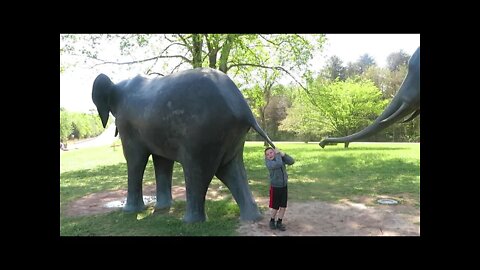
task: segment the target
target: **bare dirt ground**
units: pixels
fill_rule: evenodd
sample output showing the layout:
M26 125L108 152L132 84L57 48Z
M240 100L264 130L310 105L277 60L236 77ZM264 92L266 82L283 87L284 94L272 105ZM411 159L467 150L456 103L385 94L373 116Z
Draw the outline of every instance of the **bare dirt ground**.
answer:
M287 230L285 231L271 230L268 224L270 219L269 210L264 212L264 218L257 222L242 222L237 230L240 236L420 236L420 210L414 206L412 201L402 196L398 205L380 205L375 203L378 198L358 197L352 201L344 200L336 204L319 201L301 202L289 201L284 220ZM67 207L64 214L68 216L90 215L114 211L120 209L104 206L110 202L126 200L127 190L115 190L117 191L102 192L88 195L73 202ZM185 200L185 187L173 186L172 191L173 200ZM144 196L155 196L155 185L144 186ZM215 191L208 189L207 199L211 200L222 199ZM258 206L268 206L268 198L256 198Z

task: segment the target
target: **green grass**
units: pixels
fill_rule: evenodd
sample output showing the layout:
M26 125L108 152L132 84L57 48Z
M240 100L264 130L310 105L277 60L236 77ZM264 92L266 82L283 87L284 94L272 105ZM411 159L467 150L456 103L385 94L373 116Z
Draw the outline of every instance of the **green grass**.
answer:
M321 148L316 144L276 142L277 147L293 156L296 161L294 165L287 167L289 178L289 201L319 200L333 202L343 199L351 199L357 196L377 196L381 195L405 197L413 201L415 206L420 207L420 144L368 143L351 143L348 149L343 148L343 144ZM60 214L60 235L65 236L87 235L180 236L235 236L235 230L238 225L239 210L235 202L229 196L225 199L218 201L207 200L206 204L207 222L196 224L183 224L182 219L185 209L185 201L175 201L170 212L161 214L156 213L138 221L136 214L129 214L119 211L91 216L71 218ZM94 192L127 188L127 167L120 147L105 146L75 150L61 153L60 176L60 206L62 210L74 200ZM268 172L264 165L263 142L247 142L245 146L244 160L250 187L255 197L268 197ZM179 163L174 164L173 185L184 186L183 172ZM155 184L154 171L151 159L147 165L144 177L144 185ZM209 188L224 194L230 195L230 191L215 177ZM262 211L268 210L266 206L260 205Z
M379 143L371 144L353 143L346 149L342 145L326 146L323 150L317 144L291 143L277 143L277 147L292 155L296 161L294 165L287 167L289 178L289 200L303 201L312 199L326 201L335 201L353 196L366 196L391 195L407 193L419 202L420 164L420 144L399 144ZM263 158L263 145L252 143L247 146L244 156L251 187L256 195L263 196L268 193L268 185L265 185L266 170L263 162L254 161Z
M124 213L120 210L101 215L72 218L65 218L61 217L61 235L68 236L171 236L234 236L234 229L238 222L239 211L235 203L229 199L220 201L206 201L206 210L209 220L203 223L185 224L182 220L185 211L186 201L175 201L168 213L159 214L155 213L145 218L138 220L137 214L129 213Z

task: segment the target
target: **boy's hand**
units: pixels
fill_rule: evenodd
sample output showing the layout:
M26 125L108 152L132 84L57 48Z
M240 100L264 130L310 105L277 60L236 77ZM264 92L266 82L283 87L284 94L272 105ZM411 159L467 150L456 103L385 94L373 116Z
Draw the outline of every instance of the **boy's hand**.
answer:
M280 154L282 157L286 154L282 152L278 149L274 149L275 154Z

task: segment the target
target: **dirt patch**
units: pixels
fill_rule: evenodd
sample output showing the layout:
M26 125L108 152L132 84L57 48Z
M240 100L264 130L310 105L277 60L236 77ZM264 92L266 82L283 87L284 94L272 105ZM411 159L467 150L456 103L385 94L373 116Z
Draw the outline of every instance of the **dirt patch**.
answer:
M347 201L337 204L328 203L319 201L313 201L311 202L289 202L283 221L287 229L286 231L270 230L269 225L270 216L268 212L264 214L264 219L259 222L251 223L244 222L237 231L242 235L249 236L406 236L410 235L415 236L420 236L420 220L419 211L412 206L400 205L387 205L367 206L364 204Z
M107 207L109 203L120 201L125 203L127 195L127 190L115 190L113 191L109 191L90 194L72 202L65 208L64 213L65 216L80 216L98 214L119 210L121 207ZM176 186L172 186L172 198L175 200L186 200L185 189L184 187ZM143 196L156 196L156 185L147 185L143 187ZM209 189L207 193L207 199L214 200L219 200L223 198L217 191Z
M286 224L287 231L270 230L269 225L270 215L269 210L265 211L263 220L256 222L242 222L237 231L240 235L247 236L420 236L420 210L412 205L412 201L406 196L393 197L401 203L397 205L376 205L376 199L383 197L357 197L350 200L343 200L336 204L318 201L304 202L289 201L287 210L282 223ZM76 216L98 214L118 210L118 207L105 207L108 203L126 200L127 190L116 190L91 194L76 200L66 207L64 214L68 216ZM172 186L172 196L174 200L185 200L185 187ZM155 185L144 186L143 195L148 196L155 196ZM214 200L223 198L214 190L209 189L207 193L207 199ZM256 198L257 204L261 206L268 206L268 198Z

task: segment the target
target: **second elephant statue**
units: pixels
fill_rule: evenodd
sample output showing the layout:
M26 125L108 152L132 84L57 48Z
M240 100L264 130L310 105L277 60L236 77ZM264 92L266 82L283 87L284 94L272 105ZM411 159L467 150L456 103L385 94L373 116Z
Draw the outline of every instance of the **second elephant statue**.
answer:
M364 129L354 134L348 136L335 138L327 138L321 141L319 144L323 149L327 144L344 143L347 148L349 142L358 141L373 135L404 118L403 122L411 121L420 114L420 48L419 46L409 60L407 74L402 83L397 93L390 103L380 116L370 125Z

